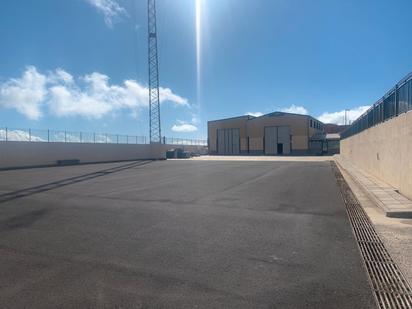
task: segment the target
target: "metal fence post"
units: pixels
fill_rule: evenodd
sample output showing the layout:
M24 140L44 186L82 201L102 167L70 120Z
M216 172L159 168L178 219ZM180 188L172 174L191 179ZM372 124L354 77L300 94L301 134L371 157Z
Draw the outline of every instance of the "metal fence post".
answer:
M48 128L47 133L47 141L50 142L50 131Z
M119 135L118 134L116 135L117 145L119 142Z
M6 141L8 141L8 129L6 126L5 130L6 136Z
M80 139L80 143L82 143L82 132L80 132L79 135Z
M31 129L29 129L29 140L31 143Z
M65 129L64 134L64 142L67 143L67 133Z
M395 116L398 116L399 114L399 103L398 88L398 84L396 84L395 87Z
M93 132L93 142L96 143L95 132Z

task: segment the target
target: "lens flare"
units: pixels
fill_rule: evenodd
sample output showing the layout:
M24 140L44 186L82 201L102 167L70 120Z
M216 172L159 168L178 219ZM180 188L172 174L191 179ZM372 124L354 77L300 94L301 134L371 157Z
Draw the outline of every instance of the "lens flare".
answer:
M196 0L196 67L197 73L196 71L197 77L197 104L199 104L200 98L200 94L201 72L201 39L202 33L201 29L202 9L202 0Z

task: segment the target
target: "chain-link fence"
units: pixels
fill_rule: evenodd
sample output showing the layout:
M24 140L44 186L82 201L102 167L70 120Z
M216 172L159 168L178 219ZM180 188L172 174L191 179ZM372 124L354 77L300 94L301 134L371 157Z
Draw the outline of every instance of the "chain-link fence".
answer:
M412 110L412 73L410 73L390 90L384 97L379 100L361 116L353 122L351 126L340 134L342 139L349 137L385 121L408 111Z
M0 127L0 141L40 142L52 142L75 143L96 143L119 144L149 144L150 142L146 136L138 136L114 134L103 133L81 132L50 130L29 129ZM193 145L206 146L208 141L200 139L191 139L167 137L163 137L161 143L177 145Z

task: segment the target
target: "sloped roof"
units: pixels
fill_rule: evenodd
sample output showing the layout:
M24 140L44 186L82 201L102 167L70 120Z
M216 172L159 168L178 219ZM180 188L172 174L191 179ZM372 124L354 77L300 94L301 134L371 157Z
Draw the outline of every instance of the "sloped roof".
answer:
M303 114L292 113L277 111L269 113L258 117L254 117L249 120L254 120L259 119L265 117L279 117L291 115L294 116L298 116L302 117L311 118L317 121L322 123L322 122L315 118L309 115Z
M290 115L295 116L310 118L322 123L322 122L315 118L309 115L300 114L277 111L273 111L275 112L268 113L260 116L244 115L235 117L223 118L225 119L211 120L207 122L211 122L225 121L229 120L240 119L244 118L246 120L253 120L260 119L264 117L279 117L286 116Z
M259 117L270 117L285 116L289 115L298 116L302 116L307 117L310 115L299 114L286 112L277 111L273 112L270 113L266 114L265 114Z
M226 118L214 120L207 121L210 122L214 122L230 120L239 119L245 118L247 120L251 119L256 118L255 116L247 115L241 115L243 116L239 116Z

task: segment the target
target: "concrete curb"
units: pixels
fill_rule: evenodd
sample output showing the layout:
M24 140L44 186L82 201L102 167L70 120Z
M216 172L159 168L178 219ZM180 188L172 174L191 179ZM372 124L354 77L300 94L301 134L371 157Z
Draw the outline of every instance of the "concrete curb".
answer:
M385 216L393 218L412 218L412 202L405 197L400 194L393 188L388 186L384 188L375 183L373 188L366 185L354 172L347 168L341 158L335 157L335 161L339 167L345 171L359 187L372 202L385 212ZM394 198L386 201L382 201L377 195L377 193L382 191L387 193L388 191L393 196L398 196L397 200ZM394 203L398 205L408 205L403 209L395 208ZM400 200L405 200L404 204L398 201ZM408 207L410 203L411 207ZM361 171L358 172L361 173Z

